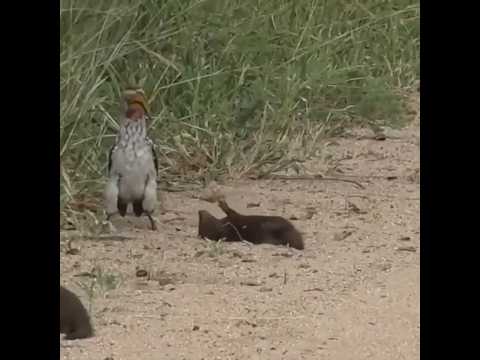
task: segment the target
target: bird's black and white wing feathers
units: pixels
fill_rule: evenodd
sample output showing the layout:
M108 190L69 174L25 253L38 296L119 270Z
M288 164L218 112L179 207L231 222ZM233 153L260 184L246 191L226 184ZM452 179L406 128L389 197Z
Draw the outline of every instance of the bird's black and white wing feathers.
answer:
M158 159L156 151L156 147L155 143L151 139L147 137L146 139L147 141L147 145L148 143L152 152L153 159L156 172L157 177L158 175Z
M110 149L108 153L108 164L107 173L110 177L112 165L112 158L113 154L115 151L117 147L117 144L114 144Z

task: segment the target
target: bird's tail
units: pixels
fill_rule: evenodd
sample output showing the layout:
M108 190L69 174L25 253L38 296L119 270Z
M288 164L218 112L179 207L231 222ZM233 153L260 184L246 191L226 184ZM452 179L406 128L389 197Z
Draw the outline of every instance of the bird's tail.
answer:
M143 204L143 199L141 199L133 202L133 211L135 215L135 216L139 217L144 213Z

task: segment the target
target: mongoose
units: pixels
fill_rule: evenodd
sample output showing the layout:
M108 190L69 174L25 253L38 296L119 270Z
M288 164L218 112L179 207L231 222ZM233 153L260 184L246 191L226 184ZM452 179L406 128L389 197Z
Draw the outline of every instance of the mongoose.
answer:
M69 340L93 337L94 333L88 313L77 296L72 292L60 285L60 333L65 334L64 340L65 339Z
M254 244L259 244L264 243L276 245L287 245L300 250L304 250L304 244L302 236L298 230L287 220L278 216L242 215L229 207L225 200L219 200L218 203L220 208L224 211L227 216L221 219L217 219L206 210L199 211L199 224L198 235L203 238L207 238L213 240L218 240L223 238L227 241L240 241L245 240Z

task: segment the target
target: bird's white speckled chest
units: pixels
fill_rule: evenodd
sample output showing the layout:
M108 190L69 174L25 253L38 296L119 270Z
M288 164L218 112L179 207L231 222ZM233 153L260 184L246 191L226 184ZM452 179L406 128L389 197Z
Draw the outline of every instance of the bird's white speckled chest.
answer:
M150 144L146 136L146 132L144 124L140 121L135 122L129 122L124 126L120 130L118 141L113 156L116 160L115 163L121 168L119 172L142 172L150 168L150 164L152 163L152 157Z

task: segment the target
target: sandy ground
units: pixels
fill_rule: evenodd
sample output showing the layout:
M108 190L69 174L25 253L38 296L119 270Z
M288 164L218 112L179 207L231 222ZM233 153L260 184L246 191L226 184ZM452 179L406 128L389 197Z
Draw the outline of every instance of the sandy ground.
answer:
M362 137L363 131L357 131L346 137L331 139L321 158L308 161L305 166L310 172L341 176L361 182L364 190L346 182L310 180L285 181L281 180L243 181L221 185L231 206L241 213L278 215L296 219L291 221L305 234L305 251L267 245L251 246L241 243L215 243L197 238L197 210L205 209L218 216L223 214L215 205L193 198L191 193L165 193L165 207L174 211L159 216L159 232L148 231L148 221L118 219L115 224L127 238L114 240L76 240L71 245L79 250L69 255L63 241L61 256L61 283L77 293L92 314L96 337L84 340L68 341L61 339L61 359L89 360L228 359L352 359L419 359L419 245L419 125L417 120L405 129L386 132L387 140L379 141ZM86 276L95 266L103 272L96 279ZM138 278L137 270L145 270L149 276ZM85 287L96 283L93 293Z

